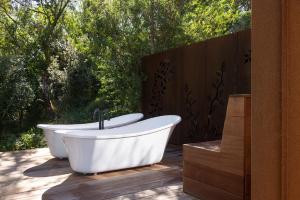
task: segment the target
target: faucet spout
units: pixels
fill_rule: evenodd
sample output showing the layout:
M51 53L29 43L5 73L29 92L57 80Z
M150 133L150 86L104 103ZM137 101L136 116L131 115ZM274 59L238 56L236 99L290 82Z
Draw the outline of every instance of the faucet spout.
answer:
M99 130L105 129L104 128L104 121L105 119L104 112L107 112L107 109L103 111L102 111L98 108L97 107L94 111L93 115L93 119L95 120L97 113L98 115L99 126Z
M93 120L95 120L96 118L97 113L98 115L98 117L99 119L99 115L100 109L98 108L96 108L93 113ZM99 120L98 118L97 121L98 120Z

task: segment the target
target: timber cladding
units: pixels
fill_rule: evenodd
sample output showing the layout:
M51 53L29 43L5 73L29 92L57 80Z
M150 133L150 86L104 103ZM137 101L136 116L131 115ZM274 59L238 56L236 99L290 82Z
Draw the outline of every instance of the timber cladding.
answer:
M221 137L225 118L227 101L230 94L238 94L250 93L251 89L251 41L250 30L243 31L217 38L212 39L186 46L172 49L152 55L146 56L142 59L142 67L147 79L143 82L142 103L142 110L146 118L168 114L177 114L181 116L183 120L176 128L171 138L170 142L174 144L179 144L218 139Z

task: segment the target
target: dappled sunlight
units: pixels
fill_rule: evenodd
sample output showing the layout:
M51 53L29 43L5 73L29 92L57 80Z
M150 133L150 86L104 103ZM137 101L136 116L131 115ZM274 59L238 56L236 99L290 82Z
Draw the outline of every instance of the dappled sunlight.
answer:
M131 194L128 196L135 196L135 193L139 193L141 189L146 188L160 187L161 186L170 184L170 186L165 189L174 190L179 186L179 188L182 186L181 179L177 170L172 169L166 170L149 171L146 169L138 171L131 170L129 173L123 170L118 173L113 172L105 173L99 175L85 176L81 176L76 173L60 185L53 187L46 191L43 195L43 199L52 199L75 198L79 198L88 199L98 197L101 199L112 198L118 197L122 194ZM153 190L152 193L148 190L136 195L138 196L153 195L162 193L162 190ZM76 176L80 176L83 180L80 184L69 184L74 181L68 180ZM59 192L63 189L65 191L67 187L68 192ZM171 192L164 195L171 195L176 194ZM173 184L178 184L176 185L172 187Z
M14 197L24 196L21 194L26 194L26 196L32 194L39 194L40 189L41 190L45 190L49 187L53 187L58 184L60 184L66 180L71 175L69 174L65 175L62 175L49 178L49 177L28 178L22 177L16 180L11 181L1 185L1 189L0 190L2 195L4 195L4 199L15 199Z
M153 188L138 192L133 194L123 195L116 198L114 199L119 200L124 200L139 199L141 198L146 199L150 199L154 197L156 198L154 199L164 198L164 199L168 198L175 197L182 194L182 184L179 183L175 183L168 186L164 187Z
M180 164L181 155L178 151L169 151L161 163L155 165L135 168L133 168L126 170L121 170L96 174L98 175L86 175L86 176L76 173L71 176L64 182L60 185L51 188L43 193L43 199L52 199L75 198L90 199L97 198L102 199L119 198L123 199L140 198L148 196L150 197L154 195L165 196L172 196L176 197L177 194L182 192L181 168L175 165L175 162L171 165L165 163L168 159L174 157L170 154L174 154L177 159L177 164ZM72 180L69 179L79 177L82 179L79 184L71 184ZM62 188L68 192L61 193ZM165 190L172 190L169 192Z
M9 152L1 153L0 180L0 192L4 199L16 199L13 197L19 193L25 193L28 195L38 194L37 190L42 190L45 188L57 185L65 181L72 172L70 168L67 160L61 162L49 155L49 149L36 149L34 150L29 150L13 152ZM63 167L63 170L59 169ZM30 178L35 177L37 178Z
M48 149L37 149L35 150L31 150L12 152L2 152L0 158L1 162L0 167L0 184L2 184L8 181L10 181L17 180L23 176L23 171L31 167L39 165L44 162L51 158Z
M171 150L167 148L164 159L159 163L154 165L102 173L85 175L78 173L72 171L70 167L67 159L62 160L56 159L47 155L35 157L35 154L28 155L25 151L23 156L19 153L14 165L14 170L10 171L9 175L1 174L0 190L4 200L23 198L34 199L64 199L68 198L73 199L154 199L161 199L165 198L170 199L180 199L186 196L182 191L182 167L181 169L182 155L181 150L177 148ZM26 162L26 158L31 162ZM22 160L19 164L17 160Z

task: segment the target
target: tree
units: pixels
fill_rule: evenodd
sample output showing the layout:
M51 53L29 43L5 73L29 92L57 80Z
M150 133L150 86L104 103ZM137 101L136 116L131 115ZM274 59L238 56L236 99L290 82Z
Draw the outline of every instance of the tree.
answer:
M100 1L84 0L82 6L82 13L81 18L83 34L83 41L87 36L88 53L92 60L97 63L99 75L100 85L98 103L104 105L117 108L116 112L121 112L137 110L139 105L139 100L141 88L141 82L142 76L140 68L140 61L143 56L177 46L187 41L184 31L181 26L181 17L179 7L175 1L169 0L153 0L149 1L139 0L117 1Z
M198 0L192 0L184 5L184 10L185 14L183 20L183 25L187 35L190 35L193 39L193 41L202 40L234 32L250 27L250 5L249 1L241 0L220 0L216 1Z

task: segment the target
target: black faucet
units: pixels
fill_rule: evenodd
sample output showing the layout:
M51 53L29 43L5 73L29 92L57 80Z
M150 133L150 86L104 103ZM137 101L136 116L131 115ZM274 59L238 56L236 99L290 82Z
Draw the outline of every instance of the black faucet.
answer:
M100 130L104 129L104 123L105 117L104 113L108 112L108 109L106 109L102 111L98 108L97 107L94 111L93 115L93 119L95 119L96 114L98 113L99 129ZM110 120L109 117L108 120Z

